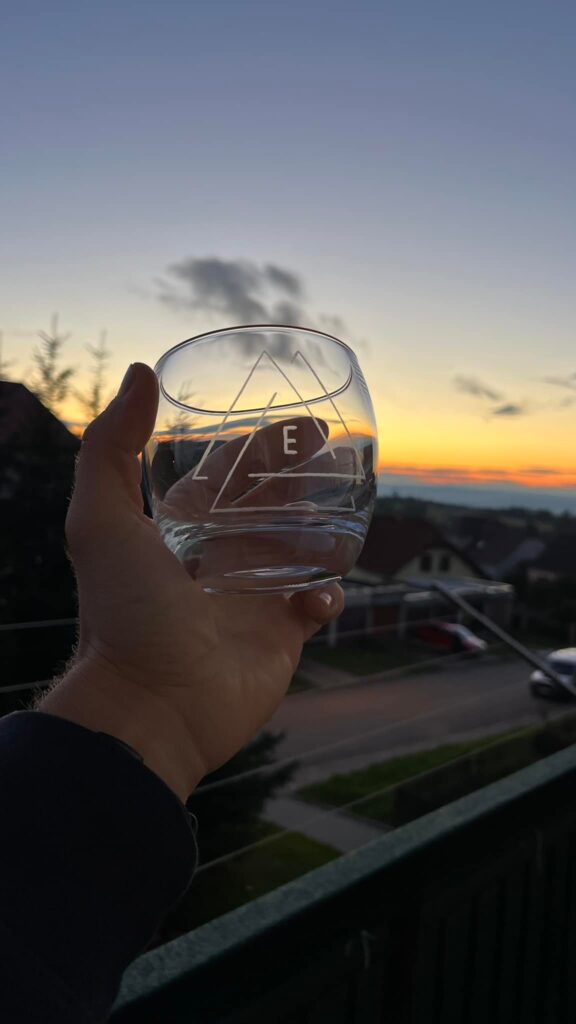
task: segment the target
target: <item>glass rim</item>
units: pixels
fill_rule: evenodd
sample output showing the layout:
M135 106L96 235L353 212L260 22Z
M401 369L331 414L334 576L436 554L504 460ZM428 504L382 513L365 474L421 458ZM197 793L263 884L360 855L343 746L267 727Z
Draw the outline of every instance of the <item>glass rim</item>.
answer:
M348 344L335 336L316 329L284 324L260 324L248 325L244 324L214 330L183 340L166 351L155 364L154 371L158 379L161 393L171 404L183 410L209 415L222 415L227 410L210 410L189 405L181 402L165 390L161 377L160 371L169 358L185 347L193 345L207 339L228 334L255 331L271 331L301 333L315 336L335 343L345 350L351 358L351 366L347 380L338 388L328 393L307 401L306 404L311 405L337 397L349 387L357 359L353 350ZM301 401L276 405L273 408L297 408L301 406ZM259 408L242 410L243 413L253 413L259 411Z

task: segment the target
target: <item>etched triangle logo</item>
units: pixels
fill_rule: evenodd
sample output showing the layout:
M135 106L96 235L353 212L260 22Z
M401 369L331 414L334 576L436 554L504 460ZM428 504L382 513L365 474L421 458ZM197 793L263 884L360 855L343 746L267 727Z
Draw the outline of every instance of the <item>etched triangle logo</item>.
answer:
M292 406L300 405L308 413L322 441L322 449L336 462L336 455L310 405L289 375L267 350L263 349L255 360L240 389L232 401L191 477L195 480L208 480L206 463L219 441L240 400L247 390L257 370L269 363L279 376L278 388L270 394L265 406L260 411L258 417L221 485L210 509L210 513L285 511L291 504L243 506L226 505L226 492L242 461L250 455L250 446L253 440L278 396L280 388L289 392L293 399ZM291 365L299 361L314 382L314 386L330 405L347 438L350 449L354 452L354 466L352 472L340 473L336 471L320 472L313 470L313 459L308 460L312 468L306 471L285 468L275 472L259 472L246 474L258 484L273 478L286 478L337 479L360 483L367 479L361 459L348 427L337 406L315 369L301 352L297 351L291 361ZM298 455L296 448L295 427L288 425L283 428L284 453L288 456ZM332 511L355 510L354 496L349 494L350 504L332 506L320 505L321 510Z

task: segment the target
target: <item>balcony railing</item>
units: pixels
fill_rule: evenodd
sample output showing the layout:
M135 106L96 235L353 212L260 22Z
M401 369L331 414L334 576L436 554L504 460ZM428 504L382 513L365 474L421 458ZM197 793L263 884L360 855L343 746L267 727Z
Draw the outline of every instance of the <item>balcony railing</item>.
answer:
M572 746L524 770L453 803L139 958L127 971L111 1021L145 1024L429 1024L554 1024L566 1024L576 1020L576 749Z

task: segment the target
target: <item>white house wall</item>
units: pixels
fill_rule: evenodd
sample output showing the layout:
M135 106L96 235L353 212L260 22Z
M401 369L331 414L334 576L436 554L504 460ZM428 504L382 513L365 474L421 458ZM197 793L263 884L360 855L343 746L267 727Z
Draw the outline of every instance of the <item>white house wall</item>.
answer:
M438 547L428 549L424 554L429 555L431 560L430 570L422 570L421 565L421 555L409 561L394 576L398 579L409 579L425 577L451 579L461 579L465 577L481 578L471 565L449 549ZM440 571L441 559L445 556L449 557L450 561L448 571Z

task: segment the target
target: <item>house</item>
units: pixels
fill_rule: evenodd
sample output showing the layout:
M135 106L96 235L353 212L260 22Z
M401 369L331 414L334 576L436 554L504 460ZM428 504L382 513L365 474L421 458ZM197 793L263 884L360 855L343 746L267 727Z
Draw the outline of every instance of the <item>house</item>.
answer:
M543 553L546 547L546 541L533 529L511 525L494 518L478 516L468 516L457 519L449 535L451 540L477 564L486 576L499 580L506 579L523 566L536 561Z
M424 519L377 516L373 521L358 563L347 575L343 582L346 598L345 608L339 619L331 624L320 638L333 645L340 639L367 637L384 641L388 637L402 638L415 621L434 618L461 619L460 610L433 586L440 581L503 627L510 623L514 600L514 590L510 585L486 579L478 564L442 535L438 527Z
M36 442L41 438L53 447L58 447L74 452L78 450L79 441L51 411L47 409L29 389L22 383L0 380L0 444L6 444L18 438L19 445Z
M399 518L391 516L376 516L372 523L359 562L360 567L385 577L401 580L483 578L484 574L476 562L445 537L437 526L426 520L417 518Z
M46 408L26 386L20 383L0 381L0 501L15 497L17 492L21 492L22 477L27 476L27 492L40 502L46 495L46 486L51 494L61 483L69 493L73 477L75 457L80 447L80 440L68 430L63 423Z
M548 582L555 582L561 579L576 580L576 534L565 533L553 537L540 557L528 568L528 576L529 582L534 583L543 581Z
M391 581L355 566L342 582L346 596L344 612L318 637L333 645L339 640L367 637L384 642L387 638L403 638L414 623L432 619L462 620L461 610L434 588L434 583L442 578L430 579L429 588L421 577L418 581L418 588L405 581ZM466 601L503 628L509 628L514 606L514 588L510 584L479 578L467 577L462 579L447 579L443 581L448 590Z
M73 482L75 459L81 443L23 384L0 381L0 547L0 619L6 622L67 617L75 612L74 583L65 548L64 523Z

